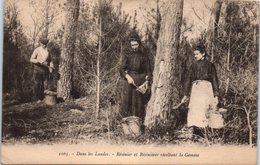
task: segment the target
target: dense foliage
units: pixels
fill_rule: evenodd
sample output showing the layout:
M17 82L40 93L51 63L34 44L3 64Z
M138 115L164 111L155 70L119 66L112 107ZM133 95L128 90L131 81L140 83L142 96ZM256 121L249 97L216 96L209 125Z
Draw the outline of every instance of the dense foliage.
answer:
M220 84L220 102L219 107L228 109L225 115L224 114L226 125L223 129L212 136L212 141L216 140L227 143L240 143L238 144L252 143L256 144L257 136L257 102L259 39L259 2L232 2L224 2L221 10L220 19L218 25L218 32L214 39L214 57L213 61L216 66ZM152 23L147 21L146 31L143 34L136 26L131 24L131 22L138 23L138 20L124 13L121 5L114 7L111 0L104 0L101 4L95 3L93 5L85 1L81 2L80 14L78 24L75 55L73 66L73 92L74 98L84 97L85 96L93 98L96 93L97 83L97 60L100 64L101 100L101 105L105 108L110 106L119 102L118 91L120 84L120 77L118 72L118 68L120 63L120 57L129 49L128 37L133 31L142 34L143 39L142 48L144 52L148 54L153 66L160 21L160 14L153 9L148 12L152 15L147 15L147 20L154 19ZM36 44L26 34L24 28L19 19L19 11L15 2L5 6L4 25L3 80L3 93L4 99L14 99L19 101L19 103L30 101L32 83L32 66L28 61ZM182 25L183 29L180 45L178 59L178 80L183 84L185 80L185 75L192 62L193 57L192 46L200 42L209 45L209 37L212 33L214 27L210 27L203 32L200 37L190 41L184 34L192 33L192 26L188 27L184 18ZM56 68L60 65L59 64L60 51L64 28L62 27L49 36L50 40L48 47ZM186 123L182 122L176 122L177 118L185 121L185 115L187 108L182 107L183 111L176 115L171 121L171 123L166 123L164 128L158 127L155 131L159 131L163 134L172 135L172 127L178 129ZM97 59L99 39L100 18L102 18L101 49L100 59ZM58 81L58 70L55 70L55 81ZM180 97L182 97L182 87L180 86ZM65 10L60 7L55 10Z

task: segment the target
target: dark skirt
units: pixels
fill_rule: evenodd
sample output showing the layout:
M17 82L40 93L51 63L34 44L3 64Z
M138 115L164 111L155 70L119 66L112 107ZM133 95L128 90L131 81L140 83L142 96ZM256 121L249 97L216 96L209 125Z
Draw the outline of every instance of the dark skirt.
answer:
M136 90L136 87L131 84L128 84L127 80L123 78L122 78L120 82L120 85L122 89L121 94L120 113L122 117L135 116L136 116L144 120L145 114L145 103L146 103L145 99L146 95L141 93ZM142 85L145 81L145 74L130 74L130 75L134 80L135 84L138 86Z

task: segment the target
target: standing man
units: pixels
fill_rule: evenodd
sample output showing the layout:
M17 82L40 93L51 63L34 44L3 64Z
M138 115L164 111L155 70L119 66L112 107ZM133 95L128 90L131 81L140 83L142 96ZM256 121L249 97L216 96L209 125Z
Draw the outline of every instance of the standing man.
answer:
M40 42L40 46L34 50L34 51L30 59L30 62L34 64L33 77L34 82L33 91L34 97L33 95L33 100L39 102L44 99L44 81L47 80L49 72L50 73L52 73L53 69L54 69L53 64L49 55L48 48L47 50L48 39L44 38L42 38L38 41Z

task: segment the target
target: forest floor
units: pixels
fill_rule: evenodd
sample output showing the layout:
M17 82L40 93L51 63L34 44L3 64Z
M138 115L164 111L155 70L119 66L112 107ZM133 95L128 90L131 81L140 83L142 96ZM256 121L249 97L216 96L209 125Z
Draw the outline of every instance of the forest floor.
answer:
M41 159L41 163L50 163L52 158L57 163L66 163L74 161L78 163L86 163L86 158L78 157L78 152L84 153L90 151L95 155L92 157L88 157L88 161L95 163L120 162L124 163L133 161L135 157L115 156L119 153L138 153L136 161L146 163L156 163L148 156L142 156L142 153L156 153L170 155L167 159L168 162L183 163L187 164L194 161L198 163L207 164L214 162L217 163L223 163L221 159L225 157L225 161L229 160L231 163L238 162L246 162L255 164L257 147L250 147L247 145L223 145L220 143L210 144L206 142L204 138L200 138L195 140L191 140L189 131L184 131L180 129L161 134L159 129L156 133L147 132L136 138L130 138L125 136L120 122L116 118L118 107L115 105L111 106L101 105L99 116L96 120L94 97L90 98L84 97L84 98L63 102L52 106L46 105L44 101L40 103L33 102L16 105L4 105L2 109L2 144L3 162L20 163L22 160L25 164L29 162L33 164ZM160 155L157 160L159 162L166 162L165 157ZM98 153L110 154L110 157L98 156ZM179 154L187 155L184 160ZM102 159L93 159L96 158L102 157ZM70 157L65 155L70 153ZM35 155L26 157L25 155ZM196 153L200 159L196 157Z
M122 126L121 120L118 116L118 105L112 105L108 103L100 105L100 110L98 118L96 118L95 106L95 96L92 97L87 97L59 103L55 105L48 105L43 101L39 103L33 102L13 105L13 103L9 101L12 104L7 104L7 101L3 100L2 117L2 142L5 144L14 144L18 143L31 144L52 144L63 143L67 144L90 143L97 143L102 142L110 144L148 144L162 145L173 144L199 144L206 145L219 144L221 145L225 143L222 138L212 136L211 138L199 137L191 138L192 134L191 130L185 128L183 123L178 123L179 127L174 127L170 124L163 128L157 128L151 131L147 131L138 137L130 137L125 135ZM180 114L185 114L182 109ZM182 118L186 118L185 115L179 117ZM178 121L174 119L171 121Z
M117 118L118 110L118 106L116 105L109 106L105 105L101 105L99 116L96 119L95 104L95 97L85 97L83 98L59 103L52 106L46 105L44 101L39 103L33 102L15 105L9 104L8 106L3 100L2 116L3 120L2 125L2 142L9 144L20 142L19 143L33 144L40 143L46 144L61 143L75 143L88 142L92 143L105 142L112 144L175 144L189 141L188 138L183 137L183 132L181 138L179 132L169 133L164 135L158 134L145 133L135 139L124 135L122 126L120 122Z

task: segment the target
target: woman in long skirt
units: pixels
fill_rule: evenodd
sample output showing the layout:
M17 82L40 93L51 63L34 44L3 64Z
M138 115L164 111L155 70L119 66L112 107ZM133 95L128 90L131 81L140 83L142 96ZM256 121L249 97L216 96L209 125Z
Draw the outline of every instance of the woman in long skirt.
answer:
M219 90L218 87L218 80L216 70L214 64L207 60L205 57L206 54L204 46L198 45L194 50L194 54L196 62L192 65L188 73L186 81L184 85L184 96L182 102L186 101L190 95L189 107L187 119L187 126L197 130L203 128L210 126L209 115L210 111L215 111L218 103Z
M122 117L135 116L139 117L143 122L145 115L145 100L146 94L139 91L136 89L141 85L145 83L143 82L149 81L151 77L150 65L148 56L143 53L140 49L141 41L138 35L136 34L132 34L132 35L129 42L131 47L131 50L123 56L122 61L120 68L120 74L122 77L121 85L122 87L121 100L120 109L120 113Z

